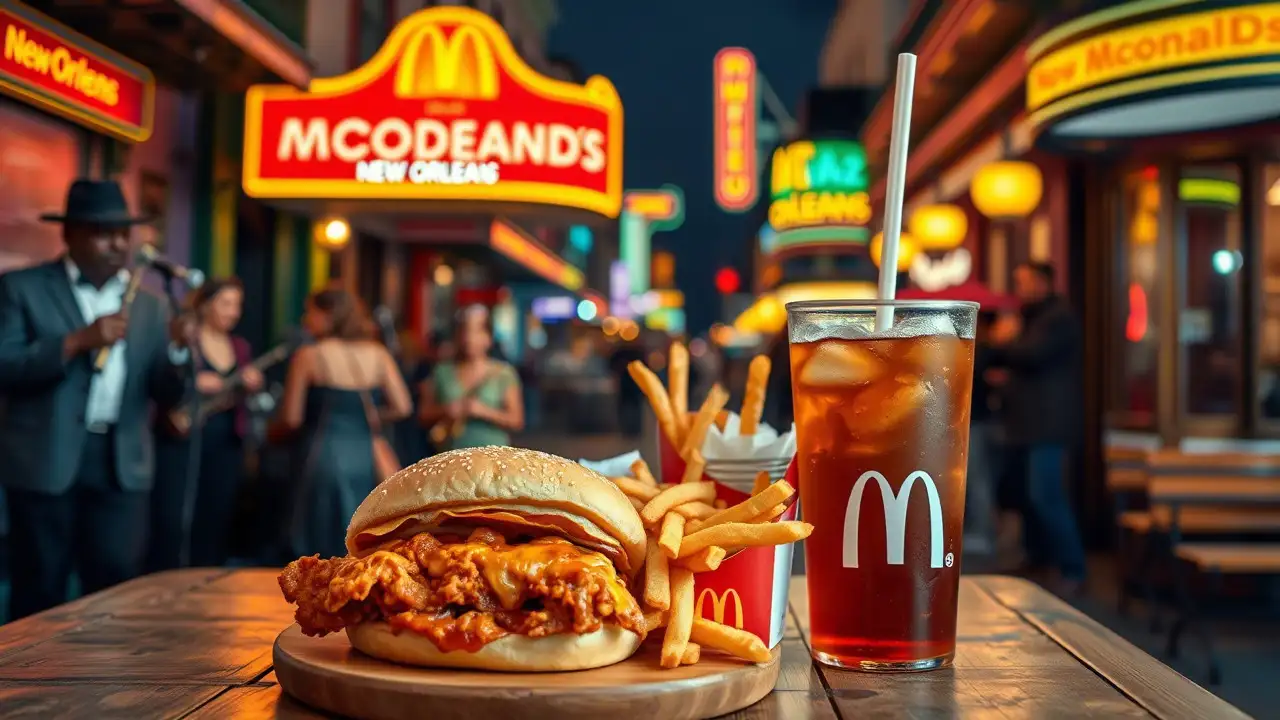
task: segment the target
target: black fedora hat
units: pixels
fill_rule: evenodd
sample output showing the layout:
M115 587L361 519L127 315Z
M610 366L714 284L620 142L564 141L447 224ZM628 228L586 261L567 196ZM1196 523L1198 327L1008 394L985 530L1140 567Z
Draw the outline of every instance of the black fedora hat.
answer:
M78 179L72 183L68 190L64 212L60 214L55 213L42 215L40 219L47 222L78 223L112 226L128 226L150 222L151 218L136 216L130 212L119 184L112 180L100 180Z

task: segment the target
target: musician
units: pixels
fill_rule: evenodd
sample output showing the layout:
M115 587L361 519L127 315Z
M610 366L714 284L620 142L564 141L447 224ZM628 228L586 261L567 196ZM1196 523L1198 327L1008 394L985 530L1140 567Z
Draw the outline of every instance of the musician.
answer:
M219 566L227 561L227 542L235 501L243 475L243 440L248 428L248 416L243 398L263 388L262 372L253 366L249 342L232 333L242 314L244 298L243 285L237 278L229 277L209 281L191 296L190 305L198 323L195 339L195 388L201 397L199 405L207 414L202 422L185 412L174 418L160 417L158 436L159 471L152 499L152 528L148 550L148 571L179 567L184 540L189 531L190 566Z
M70 573L75 568L86 595L135 576L141 568L154 466L154 442L148 419L155 404L166 407L180 400L190 354L186 347L191 324L184 317L172 320L165 302L143 289L126 308L131 227L146 220L130 214L119 185L112 181L76 180L69 189L64 214L42 216L45 221L61 223L67 253L54 261L0 276L0 481L6 489L11 522L10 567L12 582L9 619L20 618L64 602ZM95 372L93 361L100 348L111 348L105 367Z
M456 359L436 365L429 380L421 384L419 421L428 432L437 435L431 438L440 450L510 444L510 434L524 429L523 396L519 376L510 364L492 357L493 338L488 310L481 306L474 306L461 312L455 325ZM438 427L444 432L433 433Z

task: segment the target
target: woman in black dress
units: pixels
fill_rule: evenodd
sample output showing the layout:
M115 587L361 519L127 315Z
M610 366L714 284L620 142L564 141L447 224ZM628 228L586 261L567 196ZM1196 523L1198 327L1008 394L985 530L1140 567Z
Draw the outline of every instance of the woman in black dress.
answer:
M193 566L217 566L226 563L229 529L243 471L242 441L248 420L243 404L244 394L258 391L264 382L261 373L251 366L251 353L247 341L232 333L241 316L244 301L243 286L236 277L210 281L193 296L191 306L199 321L194 347L196 368L195 389L204 408L204 421L181 414L162 418L158 429L156 482L152 495L152 523L148 554L149 571L180 567L186 549L186 564Z

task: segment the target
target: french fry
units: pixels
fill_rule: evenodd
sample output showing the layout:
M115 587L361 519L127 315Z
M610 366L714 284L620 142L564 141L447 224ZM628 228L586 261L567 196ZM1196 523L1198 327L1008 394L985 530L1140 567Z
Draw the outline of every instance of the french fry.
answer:
M724 432L731 413L727 410L723 409L716 414L715 425L722 432Z
M701 502L693 502L676 506L672 511L682 515L688 520L702 520L710 517L716 513L717 509L711 505Z
M752 519L750 522L755 524L771 522L784 514L789 506L785 504L779 504Z
M772 367L770 358L765 355L756 355L749 364L747 382L740 415L739 434L743 436L754 435L757 431L763 410L768 380Z
M718 546L710 546L693 555L677 561L678 565L695 573L716 571L727 555L726 548Z
M689 355L687 348L680 341L674 341L670 348L668 362L668 389L672 411L680 429L682 437L687 433L688 427L687 415L688 405Z
M638 498L646 502L656 496L660 491L658 486L648 484L636 479L625 477L616 477L611 479L617 487L630 497Z
M644 508L645 502L642 500L633 496L627 496L628 499L638 512Z
M751 494L754 496L766 489L771 483L771 479L769 473L766 471L760 471L756 476Z
M628 364L628 372L649 401L658 421L660 428L674 447L680 447L683 438L676 417L673 413L667 393L661 382L653 372L639 360L634 360Z
M681 665L692 665L697 663L700 658L700 646L692 641L686 644L684 653L681 659Z
M662 610L669 610L671 598L670 576L668 559L659 546L655 538L649 536L646 553L646 560L644 574L644 589L643 596L645 604L655 609Z
M715 491L715 485L711 482L695 482L681 484L660 492L646 504L640 515L645 525L651 527L657 525L668 511L681 504L697 501L709 502L714 499Z
M719 412L728 401L728 393L717 384L712 387L691 424L680 451L681 457L688 458L691 450L701 449L710 426Z
M638 459L631 464L630 468L635 479L655 488L658 484L647 463L642 459Z
M770 651L762 639L751 633L701 618L694 618L690 633L690 639L701 646L720 650L734 656L756 663L768 662L771 656Z
M685 536L681 543L679 558L688 557L709 546L716 545L728 548L770 546L791 543L809 536L814 528L811 524L798 521L784 521L764 524L738 523L726 523L714 525Z
M644 614L646 633L651 633L663 627L667 624L668 612L661 610L650 610Z
M686 533L693 533L721 523L746 523L780 503L784 502L794 494L794 488L785 480L772 484L761 492L738 504L720 511L705 520L689 524L686 528Z
M706 464L705 460L700 451L694 449L686 457L686 466L681 481L682 484L686 484L700 481L705 470Z
M688 643L694 618L694 580L692 571L682 568L678 568L671 572L671 583L670 612L661 650L660 663L663 668L673 668L679 666Z
M670 559L676 558L679 553L679 547L684 534L686 520L684 516L672 511L665 514L662 519L658 540L658 544L666 556Z
M719 510L727 509L728 505L727 501L723 499L717 498L713 505L714 509Z

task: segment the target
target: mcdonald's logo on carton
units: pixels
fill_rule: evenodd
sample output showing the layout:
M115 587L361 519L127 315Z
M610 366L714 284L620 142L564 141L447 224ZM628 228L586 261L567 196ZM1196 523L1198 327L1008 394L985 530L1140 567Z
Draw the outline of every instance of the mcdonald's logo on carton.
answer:
M707 617L704 613L704 601L710 598L713 615L709 618L720 624L729 624L738 629L743 629L743 608L741 598L735 589L730 588L720 595L710 588L703 588L698 595L695 610L695 617ZM726 604L731 598L733 602L733 618L731 623L726 623Z
M340 77L315 80L306 92L283 86L254 86L246 97L244 188L253 197L285 198L444 200L556 205L617 217L622 197L622 106L615 88L606 78L595 76L581 86L542 76L522 61L502 28L485 14L465 7L434 7L412 14L395 28L377 54L362 67Z

